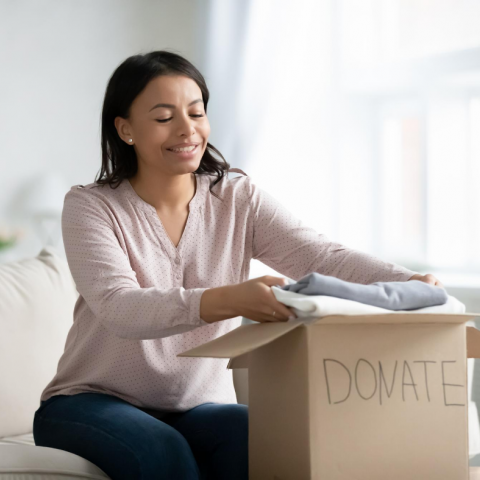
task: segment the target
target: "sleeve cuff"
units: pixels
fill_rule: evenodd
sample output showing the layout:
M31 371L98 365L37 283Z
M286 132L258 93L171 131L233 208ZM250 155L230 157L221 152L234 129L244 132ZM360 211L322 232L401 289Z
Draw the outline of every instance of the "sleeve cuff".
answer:
M412 271L408 269L406 269L402 267L401 270L398 275L399 275L399 277L397 281L407 281L414 275L419 274L419 272Z
M190 306L188 314L189 316L189 323L193 325L204 326L212 324L203 320L200 316L200 304L202 295L208 288L193 288L190 299Z

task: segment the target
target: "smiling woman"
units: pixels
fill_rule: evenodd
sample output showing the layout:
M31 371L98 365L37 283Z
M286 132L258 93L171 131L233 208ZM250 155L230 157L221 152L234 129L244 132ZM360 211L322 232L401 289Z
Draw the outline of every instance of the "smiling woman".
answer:
M176 54L162 51L129 57L114 71L106 90L102 119L102 169L96 183L73 186L65 197L62 219L62 231L68 264L80 296L73 312L74 318L56 374L42 392L40 408L36 411L33 432L36 445L64 449L88 459L113 479L215 479L244 480L248 478L248 405L238 404L228 359L186 358L177 355L226 334L240 326L243 317L259 322L286 322L295 313L274 296L271 286L287 284L284 276L264 276L249 280L250 262L255 258L291 279L299 279L312 272L364 284L381 281L408 281L417 273L336 243L304 224L246 175L228 179L229 164L208 141L210 126L206 115L209 93L202 76L190 62ZM433 277L421 281L436 282Z

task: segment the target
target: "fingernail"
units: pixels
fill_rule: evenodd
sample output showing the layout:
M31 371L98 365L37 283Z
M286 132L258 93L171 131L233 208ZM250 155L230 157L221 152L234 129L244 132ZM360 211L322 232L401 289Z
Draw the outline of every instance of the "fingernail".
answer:
M288 319L290 320L294 320L297 318L294 316L289 316Z

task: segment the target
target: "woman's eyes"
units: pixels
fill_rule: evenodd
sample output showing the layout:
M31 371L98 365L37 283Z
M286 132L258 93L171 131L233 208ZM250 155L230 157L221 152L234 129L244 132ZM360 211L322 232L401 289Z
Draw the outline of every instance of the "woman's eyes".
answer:
M164 123L172 119L174 117L170 117L170 118L159 120L161 119L156 119L157 122ZM205 115L190 115L193 117L200 118L198 117L202 117Z

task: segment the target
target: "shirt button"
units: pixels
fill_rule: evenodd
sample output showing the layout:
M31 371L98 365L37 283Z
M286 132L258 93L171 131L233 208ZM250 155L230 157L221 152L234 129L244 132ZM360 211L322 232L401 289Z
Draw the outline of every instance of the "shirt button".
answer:
M181 261L180 258L177 257L175 260L176 265L177 264L180 264Z

